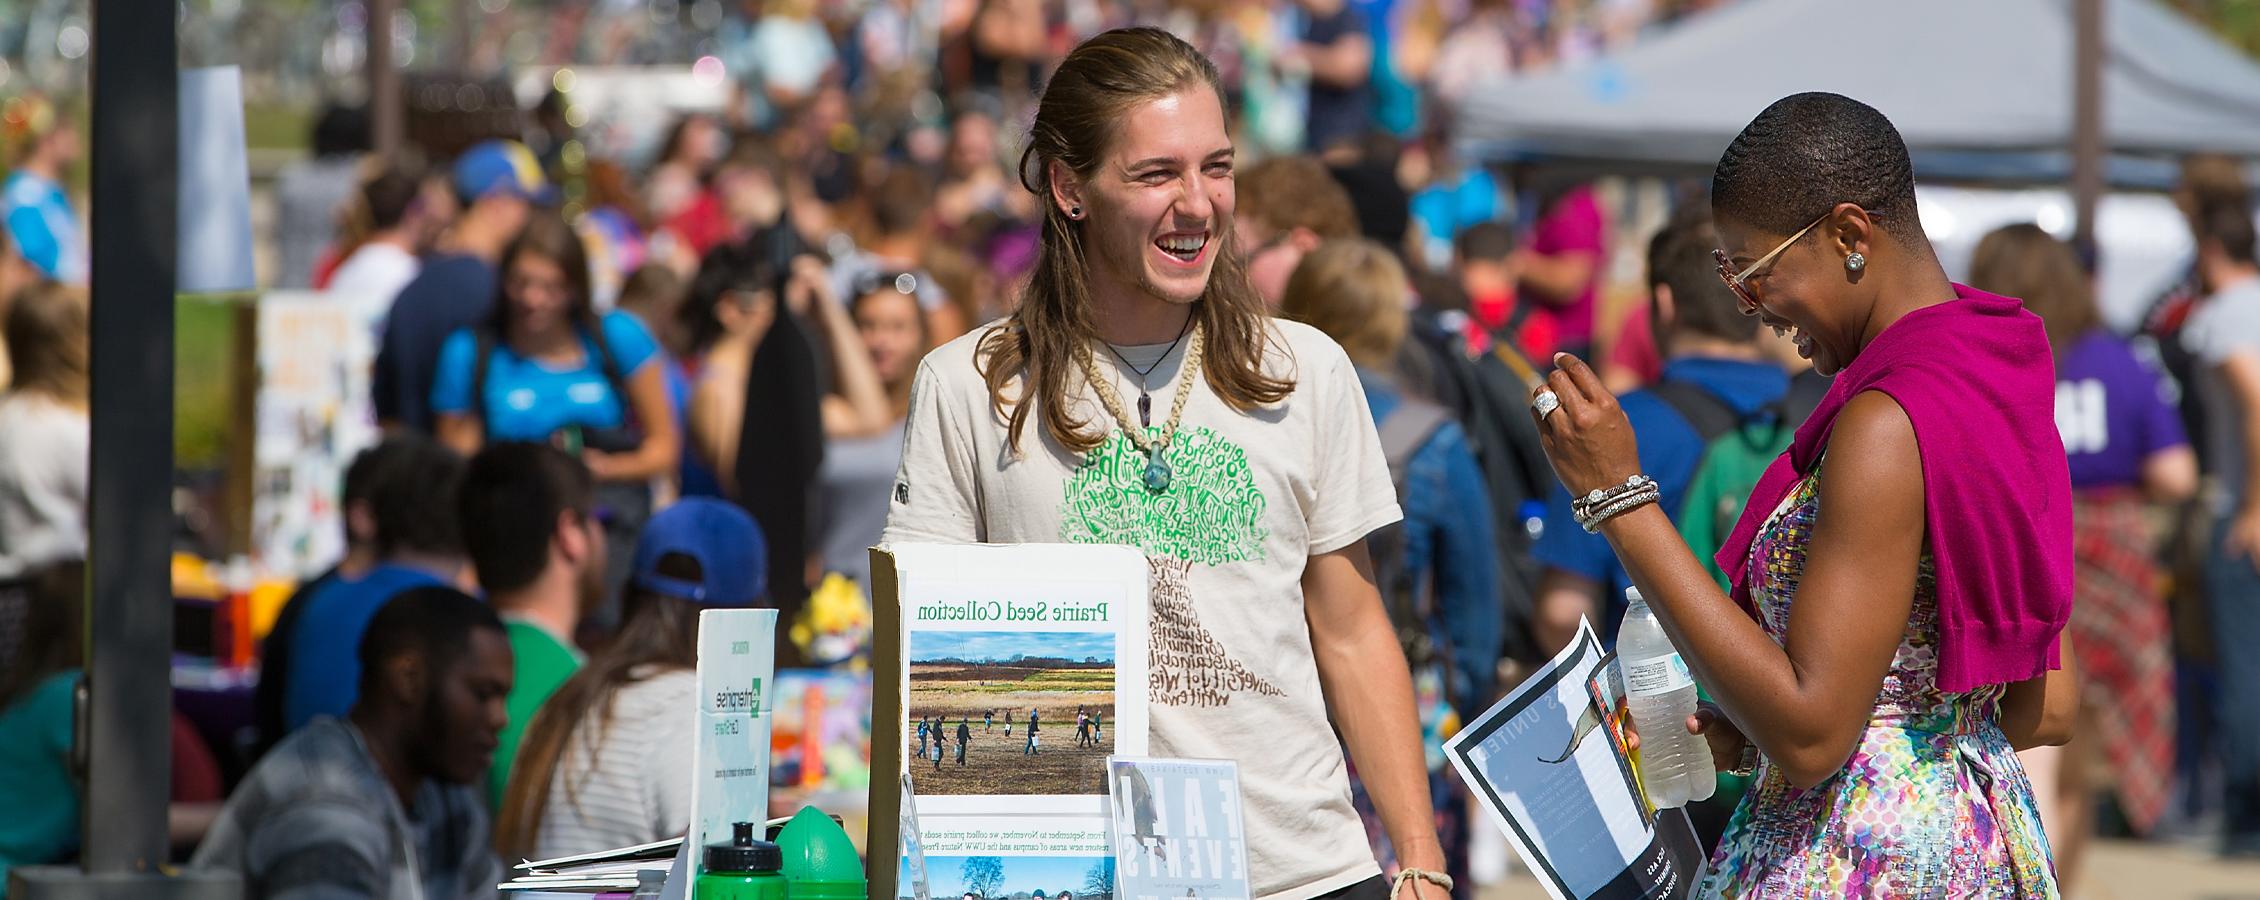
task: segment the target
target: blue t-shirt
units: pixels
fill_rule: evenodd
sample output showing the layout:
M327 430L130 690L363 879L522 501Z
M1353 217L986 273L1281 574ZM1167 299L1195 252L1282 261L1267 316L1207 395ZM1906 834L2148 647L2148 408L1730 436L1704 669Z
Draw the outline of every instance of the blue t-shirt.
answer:
M1472 225L1499 220L1502 206L1498 183L1484 168L1470 166L1451 181L1434 183L1414 194L1410 201L1410 215L1431 234L1450 241Z
M585 355L579 364L559 369L518 355L504 341L493 341L481 406L487 440L542 441L568 425L600 429L621 427L626 420L626 399L617 396L604 372L598 350L584 334ZM471 394L477 366L478 337L474 329L463 328L450 335L440 351L431 397L433 413L461 414L473 411ZM640 321L628 313L613 310L601 319L602 334L624 379L658 360L658 345Z
M2066 451L2073 487L2084 489L2139 486L2143 461L2153 453L2188 444L2176 405L2169 399L2164 377L2138 360L2124 340L2099 328L2074 341L2058 358L2055 417Z
M79 843L80 803L70 772L70 753L73 737L73 696L81 674L76 669L50 675L0 712L0 807L9 813L0 819L0 886L4 886L12 866L59 863L69 857Z
M67 283L82 284L87 280L78 223L62 185L31 173L18 171L9 176L0 193L0 214L19 253L48 278Z
M1632 582L1604 537L1586 532L1573 519L1568 492L1557 485L1548 501L1543 532L1531 550L1535 559L1548 568L1568 572L1600 583L1605 588L1605 606L1595 627L1612 647L1624 607L1623 591ZM1645 390L1624 395L1619 402L1636 435L1641 472L1658 481L1662 507L1669 513L1677 510L1707 446L1692 424L1664 400ZM1688 382L1705 389L1745 419L1780 401L1788 392L1790 380L1783 368L1776 364L1712 358L1684 358L1667 362L1661 375L1664 382Z
M441 584L441 579L424 570L393 564L380 564L356 579L339 577L298 601L307 605L290 637L292 646L283 706L283 720L287 731L296 731L317 716L344 716L356 700L360 675L359 644L370 621L386 602L406 589Z
M497 275L495 267L477 256L441 253L425 260L417 276L402 289L388 312L372 377L372 398L377 416L429 434L434 422L429 406L435 369L443 342L456 330L468 327L488 317L495 294Z

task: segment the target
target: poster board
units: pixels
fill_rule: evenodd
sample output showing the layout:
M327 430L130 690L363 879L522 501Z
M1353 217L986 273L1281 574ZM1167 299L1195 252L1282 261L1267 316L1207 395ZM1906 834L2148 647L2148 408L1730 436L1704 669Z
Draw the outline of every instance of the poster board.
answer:
M934 896L956 896L952 889L981 881L985 894L1068 889L1080 898L1094 877L1111 881L1105 785L1109 755L1143 756L1147 748L1147 561L1134 547L1065 544L975 545L900 544L873 550L874 666L871 808L867 868L872 897L899 897L902 866L898 819L903 792L879 789L891 773L908 773L915 788L916 817ZM1034 741L1029 740L1031 711L1038 717Z
M316 291L279 291L266 293L256 305L257 390L255 394L250 533L252 554L268 573L308 578L336 562L345 553L340 492L344 473L356 455L382 438L369 401L375 346L373 325L364 311Z

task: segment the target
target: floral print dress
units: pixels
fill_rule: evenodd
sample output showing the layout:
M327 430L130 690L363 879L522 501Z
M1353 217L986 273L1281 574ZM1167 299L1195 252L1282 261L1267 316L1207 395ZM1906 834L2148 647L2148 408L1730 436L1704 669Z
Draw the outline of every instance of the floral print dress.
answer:
M2049 852L2027 777L1996 719L2003 686L1989 685L1964 694L1943 693L1935 686L1938 600L1931 557L1923 554L1912 613L1863 735L1840 771L1812 789L1799 790L1772 764L1762 760L1712 859L1699 896L1789 898L1895 897L2052 898L2058 895ZM1751 597L1768 635L1783 643L1819 507L1817 466L1775 510L1753 543Z

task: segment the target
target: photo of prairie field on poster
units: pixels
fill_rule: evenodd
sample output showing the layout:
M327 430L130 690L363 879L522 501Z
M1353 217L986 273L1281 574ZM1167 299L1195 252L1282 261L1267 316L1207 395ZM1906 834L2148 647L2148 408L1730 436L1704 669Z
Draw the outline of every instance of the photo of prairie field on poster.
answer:
M1106 760L1114 748L1115 638L1113 632L1027 632L919 631L911 635L909 652L910 686L905 728L909 772L919 796L1103 794Z

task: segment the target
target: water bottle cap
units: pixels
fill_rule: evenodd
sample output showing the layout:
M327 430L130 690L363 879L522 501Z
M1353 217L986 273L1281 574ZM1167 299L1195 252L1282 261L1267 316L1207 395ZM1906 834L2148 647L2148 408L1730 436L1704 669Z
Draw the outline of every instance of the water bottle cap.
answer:
M754 824L747 822L733 823L733 841L708 845L705 850L705 869L709 872L731 872L776 873L781 869L783 860L781 849L777 844L752 838Z
M1625 599L1630 607L1645 608L1647 605L1641 591L1636 587L1627 587L1624 592Z

